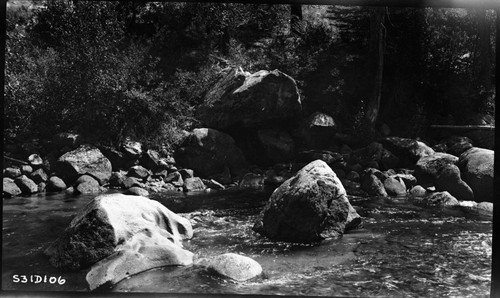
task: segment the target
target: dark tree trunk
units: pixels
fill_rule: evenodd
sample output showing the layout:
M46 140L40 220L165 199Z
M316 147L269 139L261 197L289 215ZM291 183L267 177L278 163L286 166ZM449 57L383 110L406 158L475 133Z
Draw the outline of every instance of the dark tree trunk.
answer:
M376 7L378 8L373 8L370 14L370 28L369 51L369 69L370 77L373 78L371 82L372 87L369 93L369 98L366 104L366 116L373 127L377 119L380 107L383 73L385 43L385 29L384 25L385 7Z
M478 53L479 58L478 85L484 89L484 91L491 91L492 87L492 63L491 59L492 53L490 37L491 35L491 30L486 18L486 9L481 9L477 11L478 23Z

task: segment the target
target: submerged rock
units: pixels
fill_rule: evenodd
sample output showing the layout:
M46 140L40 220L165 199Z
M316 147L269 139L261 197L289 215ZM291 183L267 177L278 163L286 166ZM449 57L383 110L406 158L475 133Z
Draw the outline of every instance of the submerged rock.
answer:
M193 231L190 222L171 211L158 202L139 196L131 196L120 194L99 195L77 214L63 234L45 250L45 254L50 257L49 262L57 268L68 270L78 270L96 263L87 277L91 288L95 288L107 282L115 282L128 276L157 266L176 265L187 265L192 263L192 253L183 249L181 241L192 237ZM160 256L169 256L164 259Z
M210 258L205 258L199 259L196 263L196 265L205 267L210 270L212 270L223 276L228 277L237 281L245 281L255 277L262 273L262 268L260 264L251 258L233 253L228 253L220 255Z
M308 164L274 191L262 212L261 217L254 226L255 231L273 240L308 243L330 238L336 238L342 236L346 229L349 213L353 211L347 198L346 192L337 176L327 164L319 159Z

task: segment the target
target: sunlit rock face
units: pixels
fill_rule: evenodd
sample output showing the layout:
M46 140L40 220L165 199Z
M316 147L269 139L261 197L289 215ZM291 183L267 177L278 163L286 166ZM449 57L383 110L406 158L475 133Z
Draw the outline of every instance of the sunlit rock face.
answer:
M126 277L155 267L171 265L188 265L192 263L193 253L182 249L182 240L191 238L193 234L192 227L188 220L175 214L158 202L143 197L118 194L111 194L98 196L76 215L62 236L53 243L44 253L50 257L49 261L53 266L63 269L77 270L93 265L87 277L90 289L94 289L109 282L113 284Z
M260 218L254 226L255 231L273 240L308 243L330 238L336 238L342 236L347 226L351 229L360 224L361 220L348 201L345 189L336 175L326 163L319 159L310 163L303 168L293 177L289 179L276 189L265 206Z
M210 271L215 272L223 276L228 277L234 280L239 281L245 281L255 277L262 273L262 268L260 264L251 258L233 253L224 254L209 258L205 258L199 259L195 264L199 266L206 267Z

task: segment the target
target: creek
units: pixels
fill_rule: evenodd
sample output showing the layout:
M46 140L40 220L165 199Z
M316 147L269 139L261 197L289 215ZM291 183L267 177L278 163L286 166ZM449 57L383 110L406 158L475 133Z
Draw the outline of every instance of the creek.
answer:
M414 204L411 198L370 198L348 197L363 219L363 227L345 234L342 238L309 245L270 241L252 231L253 224L272 191L227 190L218 192L195 194L169 193L150 196L173 211L191 220L195 236L183 246L200 257L207 257L229 252L237 253L251 257L261 264L264 273L260 277L244 282L235 282L212 275L196 266L155 268L122 281L108 291L120 292L213 293L274 295L349 296L446 297L489 297L491 269L492 219L490 215L471 212L463 207L440 209L425 208ZM29 291L88 291L85 276L88 269L75 272L63 272L51 266L42 251L62 233L76 213L95 196L56 194L10 199L3 202L2 290ZM49 283L49 277L60 278L64 283ZM47 282L35 283L37 276L47 277ZM27 276L24 284L22 276Z

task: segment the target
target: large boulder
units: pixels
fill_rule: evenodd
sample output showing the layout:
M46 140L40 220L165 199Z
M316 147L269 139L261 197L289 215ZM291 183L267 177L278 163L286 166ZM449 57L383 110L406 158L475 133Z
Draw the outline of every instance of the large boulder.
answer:
M22 192L23 194L27 194L27 195L35 193L38 191L38 185L32 180L25 175L16 178L14 181L19 188Z
M14 181L14 180L10 178L4 177L3 180L3 196L8 198L20 195L22 192L21 190Z
M205 177L223 172L226 166L230 170L232 174L236 173L239 169L246 167L246 161L244 156L240 149L236 146L232 137L215 129L205 128L197 128L192 131L176 154L175 158L178 164L193 170L198 176Z
M344 188L337 176L327 164L319 159L310 163L296 173L296 175L286 181L274 191L263 210L260 218L254 226L254 230L270 239L306 243L319 241L324 239L341 237L345 231L349 214L352 210Z
M296 118L301 110L301 104L298 87L294 79L278 70L270 71L262 70L252 74L235 68L223 76L206 94L205 103L198 111L199 117L207 126L222 130L232 129L236 127L245 128L272 127L271 123L286 123Z
M191 238L193 234L192 226L188 220L177 215L158 202L139 196L131 196L120 194L99 195L77 214L63 234L45 250L45 254L50 257L49 261L54 266L61 269L78 270L94 265L86 277L91 290L108 283L115 283L131 275L156 267L172 265L187 265L192 264L193 253L182 249L182 240Z
M432 155L435 153L433 149L422 142L412 139L396 137L388 137L381 140L383 146L388 150L398 157L400 161L399 167L410 167L414 166L417 161L422 157Z
M474 147L462 153L462 154L459 158L458 165L461 171L462 178L471 188L474 194L474 200L478 202L486 201L489 202L493 202L494 158L494 151L492 150Z
M65 182L60 178L56 176L53 176L49 178L47 182L46 189L49 192L58 192L67 189L67 186Z
M104 185L110 178L112 171L112 166L110 161L103 155L99 149L88 145L82 145L74 150L66 153L59 158L55 166L55 173L60 177L68 184L72 184L77 179L79 175L87 174L93 177L98 181L100 185Z
M438 171L438 176L435 182L435 187L436 191L446 191L454 197L459 200L464 201L471 201L474 197L473 192L469 186L462 180L459 168L455 165L447 165Z
M206 267L209 271L213 271L223 276L228 277L237 281L245 281L255 277L262 273L262 268L260 264L251 258L233 253L224 254L209 258L205 258L199 259L195 264L199 266Z
M458 161L458 157L450 154L440 152L436 152L436 153L428 156L424 156L420 158L417 162L415 166L415 175L420 183L431 183L435 181L438 176L438 172L442 169L450 165L455 165Z

